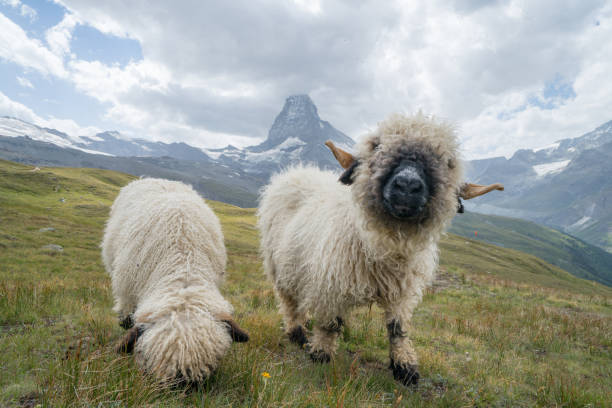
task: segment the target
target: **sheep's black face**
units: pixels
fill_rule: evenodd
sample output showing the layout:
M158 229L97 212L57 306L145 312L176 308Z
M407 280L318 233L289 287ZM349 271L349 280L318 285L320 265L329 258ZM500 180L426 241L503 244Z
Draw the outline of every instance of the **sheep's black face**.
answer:
M419 160L415 158L404 158L389 174L387 180L382 183L382 203L386 211L395 218L403 220L421 218L424 214L430 195L432 188L425 165Z

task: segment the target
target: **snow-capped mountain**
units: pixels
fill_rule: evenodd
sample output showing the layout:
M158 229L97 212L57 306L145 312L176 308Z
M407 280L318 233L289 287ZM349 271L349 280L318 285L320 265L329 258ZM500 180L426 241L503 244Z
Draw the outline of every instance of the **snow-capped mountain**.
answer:
M467 167L467 179L480 183L501 182L505 184L505 193L497 195L491 194L467 203L467 208L472 211L525 218L561 229L608 250L612 249L612 120L581 137L561 140L551 145L536 150L519 150L509 159L502 157L471 161Z
M152 142L139 138L131 139L115 131L100 132L94 136L71 136L53 129L44 128L10 117L0 117L0 136L17 137L24 136L38 141L50 143L63 148L70 148L89 153L125 157L171 157L176 159L203 162L216 162L236 170L267 176L281 168L294 163L313 163L325 168L337 168L337 163L323 142L330 139L340 146L349 149L355 144L353 140L319 117L316 107L308 95L295 95L287 98L283 108L276 118L265 141L261 144L240 149L230 145L224 148L203 150L184 143L174 143Z
M232 166L238 165L244 170L248 172L268 175L277 170L292 164L300 163L313 163L323 168L337 168L337 163L324 143L329 140L346 149L350 149L355 143L352 139L336 129L328 122L320 119L316 106L308 95L295 95L287 98L281 112L277 115L265 141L261 144L240 149L230 145L221 149L208 149L206 152L217 161Z
M167 156L185 160L202 161L209 161L208 157L202 150L183 143L173 143L153 142L138 138L134 139L128 138L116 131L107 131L91 136L82 136L70 135L53 129L45 128L11 117L0 117L0 136L15 137L28 137L34 140L50 143L63 148L70 148L80 150L87 153L111 156L136 157L162 157Z
M71 136L54 129L45 128L11 117L4 116L0 118L0 135L8 137L20 137L24 136L36 140L53 144L60 147L77 149L90 154L97 154L108 155L108 153L93 149L87 148L87 143L83 138L76 136Z

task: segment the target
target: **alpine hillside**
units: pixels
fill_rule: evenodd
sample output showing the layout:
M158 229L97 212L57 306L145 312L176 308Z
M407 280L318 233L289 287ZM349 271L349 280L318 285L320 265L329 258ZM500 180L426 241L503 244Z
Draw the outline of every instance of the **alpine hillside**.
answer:
M560 229L607 250L612 251L612 164L612 120L578 138L561 140L552 145L536 150L519 150L509 159L502 157L472 161L468 164L467 178L474 182L484 184L501 181L507 189L503 195L490 194L472 202L468 202L466 208L476 212L494 214L528 219Z

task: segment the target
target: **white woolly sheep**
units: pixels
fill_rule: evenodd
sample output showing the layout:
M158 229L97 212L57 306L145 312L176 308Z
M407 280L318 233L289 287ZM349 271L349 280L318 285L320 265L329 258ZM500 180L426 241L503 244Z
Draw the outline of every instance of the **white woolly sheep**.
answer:
M232 341L248 341L248 335L231 319L232 307L223 297L218 288L225 278L226 252L219 220L198 194L190 187L179 182L156 179L135 180L123 188L113 204L102 244L102 254L105 267L111 278L116 311L124 328L129 329L117 351L134 352L137 363L161 381L180 381L193 383L201 381L211 374L227 351Z
M420 301L424 290L433 280L438 258L437 244L445 228L461 206L459 197L468 199L495 189L504 189L501 185L481 186L463 183L457 143L452 127L435 119L420 114L410 117L394 114L360 142L356 157L326 142L345 170L339 180L335 173L311 167L295 167L274 176L262 193L258 213L265 273L274 285L284 319L284 326L290 340L306 347L314 361L327 362L335 352L343 320L351 307L376 302L383 308L390 341L390 366L396 379L407 385L418 382L417 358L408 336L409 324L414 309ZM308 340L303 327L308 315L316 318L313 333Z

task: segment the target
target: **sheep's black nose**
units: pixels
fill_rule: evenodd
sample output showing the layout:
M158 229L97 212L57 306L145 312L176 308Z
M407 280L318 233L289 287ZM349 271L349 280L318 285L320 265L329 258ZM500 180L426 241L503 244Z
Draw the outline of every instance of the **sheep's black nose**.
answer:
M428 198L428 187L424 179L422 172L417 166L412 165L398 167L393 173L383 188L383 203L386 209L392 216L402 219L416 217L423 211Z
M394 188L398 190L403 194L409 195L414 194L418 194L423 190L424 184L420 178L416 177L402 177L398 175L398 176L393 179Z

